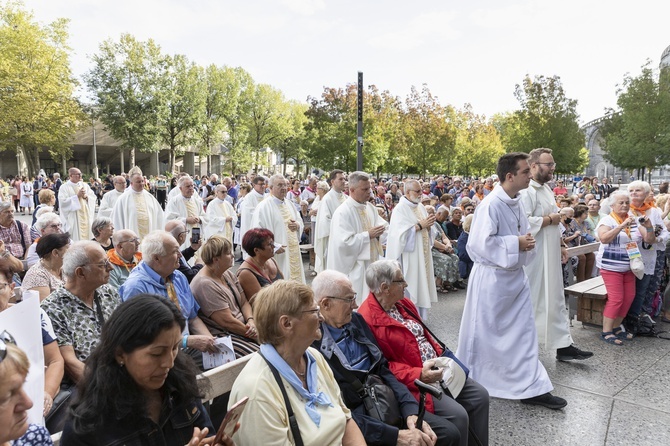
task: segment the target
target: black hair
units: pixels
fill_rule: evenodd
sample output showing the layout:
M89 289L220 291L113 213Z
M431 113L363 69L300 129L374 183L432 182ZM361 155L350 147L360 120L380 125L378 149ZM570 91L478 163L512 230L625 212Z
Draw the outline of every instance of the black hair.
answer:
M40 237L37 243L36 248L36 252L39 258L44 258L50 254L51 254L53 250L62 248L70 243L70 234L66 232L67 233L61 233L49 234L45 236Z
M504 155L499 159L496 172L502 185L506 180L506 175L509 173L516 175L518 168L518 160L528 160L530 156L526 153L518 152L512 152Z
M79 396L70 410L74 432L81 434L91 432L98 426L104 425L106 419L136 419L146 417L146 401L140 389L125 367L120 366L116 358L119 352L130 353L153 342L162 331L177 326L182 332L186 322L180 311L172 302L164 297L150 294L141 294L120 304L103 326L99 343L87 360L84 376L78 384ZM196 378L198 372L191 358L180 350L177 355L163 387L168 388L177 405L201 397Z

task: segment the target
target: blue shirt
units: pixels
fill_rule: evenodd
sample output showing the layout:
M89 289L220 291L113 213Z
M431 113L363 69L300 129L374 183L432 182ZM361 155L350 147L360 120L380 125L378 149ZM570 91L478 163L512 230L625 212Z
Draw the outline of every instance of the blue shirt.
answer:
M163 279L142 260L131 272L126 281L119 289L121 300L125 302L131 298L140 294L155 294L163 297L168 298L167 288ZM182 314L185 319L189 320L195 318L200 308L191 291L187 278L180 271L175 270L170 276L179 300Z

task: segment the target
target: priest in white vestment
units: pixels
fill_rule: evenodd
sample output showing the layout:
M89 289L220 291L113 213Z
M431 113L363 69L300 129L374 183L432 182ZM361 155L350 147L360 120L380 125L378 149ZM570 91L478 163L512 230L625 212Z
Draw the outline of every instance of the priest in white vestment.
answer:
M547 184L552 179L555 165L551 149L543 148L530 151L530 160L532 179L528 188L521 192L521 199L531 228L530 232L535 237L537 254L536 261L525 267L530 281L532 301L535 313L535 322L539 341L547 349L556 350L557 359L562 360L586 359L592 356L593 352L583 351L572 345L573 341L570 333L569 318L564 295L562 261L562 255L567 261L567 251L561 247L561 236L559 228L560 217L553 192Z
M144 185L144 178L141 171L138 167L134 167L129 171L130 187L117 199L112 212L112 221L116 229L128 229L133 231L139 237L140 241L151 232L155 230L163 230L165 222L165 214L160 204L152 194L145 190Z
M96 196L87 184L81 180L81 171L76 168L70 168L68 172L69 174L69 180L62 185L59 190L58 195L60 214L61 220L63 224L63 231L69 233L73 242L81 240L91 240L93 237L91 226L95 216L95 212Z
M180 194L170 198L165 210L165 221L176 219L181 220L186 226L188 233L186 238L180 249L183 250L191 245L192 231L193 227L202 228L207 223L207 219L201 199L195 192L195 188L193 180L190 176L182 176L178 182L178 187ZM201 239L205 236L201 231Z
M467 245L467 251L474 264L469 280L465 305L460 328L457 356L470 370L470 377L484 386L492 397L508 399L519 399L528 404L537 404L556 409L564 407L567 403L564 399L549 394L553 387L546 371L539 359L539 349L533 316L529 282L523 267L531 261L535 242L529 231L530 227L521 204L518 192L528 186L530 178L530 167L527 161L529 155L521 153L510 153L501 157L498 163L498 173L502 184L495 187L476 208Z
M315 264L314 269L318 273L326 269L328 244L331 228L331 222L334 211L348 198L343 192L345 181L343 170L336 169L330 172L330 184L331 188L320 202L316 217L316 221L314 242Z
M126 188L126 181L124 177L120 176L116 176L113 180L114 189L109 191L104 194L98 209L98 216L103 217L112 218L112 212L115 204L117 200L124 192Z
M304 228L304 224L302 219L291 202L286 197L288 190L287 180L281 175L274 175L269 179L270 195L257 206L252 218L251 228L259 227L268 229L274 233L274 242L283 246L275 252L274 258L285 279L306 283L301 253L299 246L300 238Z
M225 185L220 184L215 187L215 198L209 202L206 212L207 218L207 223L205 227L205 238L209 238L214 235L220 235L233 243L233 229L237 223L238 217L233 207L226 199L228 191Z
M394 209L390 220L386 253L386 258L392 260L399 260L402 266L403 274L408 286L407 290L411 299L417 306L422 319L426 319L432 302L438 302L431 249L434 241L432 231L435 216L429 216L424 206L420 203L422 196L422 189L420 183L415 180L408 180L405 185L405 194Z
M386 241L388 227L388 223L381 218L374 205L369 202L370 194L370 178L365 172L353 172L349 177L349 198L334 212L331 223L331 233L328 244L327 269L334 269L347 275L357 294L357 304L359 305L368 297L369 289L365 280L365 272L369 264L383 257L383 245Z
M252 185L253 189L245 196L244 200L240 206L240 242L242 241L244 236L248 230L252 228L252 221L255 210L257 206L265 197L266 181L263 176L257 175L252 181ZM246 259L249 255L242 249L243 258Z

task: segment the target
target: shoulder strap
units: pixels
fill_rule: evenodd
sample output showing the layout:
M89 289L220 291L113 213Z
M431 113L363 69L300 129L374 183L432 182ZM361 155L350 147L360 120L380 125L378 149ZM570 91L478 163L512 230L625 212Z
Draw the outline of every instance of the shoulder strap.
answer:
M296 446L304 446L300 433L298 424L294 414L285 389L280 376L277 370L259 350L258 354L265 360L277 382L282 393L289 418L289 424L294 440Z
M435 334L423 323L422 319L407 307L402 304L399 305L418 323L422 326L440 346L444 351L448 350L445 344L437 338Z
M26 245L25 236L23 229L22 224L19 220L16 220L16 224L20 235L21 240L21 244L24 250L24 252L22 256L23 257L26 255L27 249Z
M362 399L366 396L366 392L364 387L359 379L350 370L346 369L337 356L333 353L331 357L333 360L329 362L332 368L335 369L342 374L347 381L351 384L354 389L359 395Z

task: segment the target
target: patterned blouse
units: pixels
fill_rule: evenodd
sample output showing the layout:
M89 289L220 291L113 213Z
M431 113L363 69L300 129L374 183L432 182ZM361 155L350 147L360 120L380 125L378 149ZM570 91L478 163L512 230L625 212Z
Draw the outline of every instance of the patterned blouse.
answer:
M438 356L430 342L426 339L423 326L414 320L404 318L394 305L387 313L390 317L403 324L416 338L419 346L422 362L435 358Z
M49 287L51 293L52 292L64 285L64 281L50 273L43 265L41 261L39 261L28 270L22 282L22 289L27 290L38 287Z
M59 346L72 346L76 356L81 362L86 360L98 342L102 326L121 302L118 292L107 284L99 287L95 292L95 300L92 308L88 306L79 298L75 296L63 287L56 290L45 299L41 305L51 320ZM99 304L102 315L102 321L99 315L96 300Z
M35 424L30 424L26 433L18 439L12 442L10 440L10 445L15 446L52 446L53 443L49 434L45 427Z

